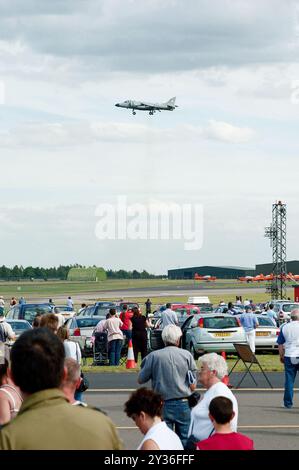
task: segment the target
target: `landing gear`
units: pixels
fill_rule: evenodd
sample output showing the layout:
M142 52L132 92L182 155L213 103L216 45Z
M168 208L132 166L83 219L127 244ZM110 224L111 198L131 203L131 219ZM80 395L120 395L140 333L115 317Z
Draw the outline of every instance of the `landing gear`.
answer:
M136 115L136 113L133 109L132 114L135 115Z
M149 110L149 115L154 115L154 112L156 111L152 110L150 112Z

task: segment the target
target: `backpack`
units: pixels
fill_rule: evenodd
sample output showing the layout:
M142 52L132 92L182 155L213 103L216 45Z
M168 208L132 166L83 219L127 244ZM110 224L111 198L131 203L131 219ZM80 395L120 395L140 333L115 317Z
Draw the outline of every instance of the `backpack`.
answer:
M5 332L4 327L2 323L0 323L0 343L3 342L4 344L5 340L6 342L7 336Z

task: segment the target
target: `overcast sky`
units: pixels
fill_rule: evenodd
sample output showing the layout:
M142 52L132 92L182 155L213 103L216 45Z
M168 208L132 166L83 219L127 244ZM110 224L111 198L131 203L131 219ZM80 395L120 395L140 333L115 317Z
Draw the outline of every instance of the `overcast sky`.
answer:
M264 227L271 222L272 203L279 199L287 204L288 222L288 259L299 259L297 236L299 232L298 204L299 30L299 2L291 0L53 0L0 0L0 101L0 130L1 186L0 219L1 263L11 266L15 264L48 266L68 263L95 264L105 268L144 269L158 274L166 273L169 268L202 265L220 265L253 266L257 263L272 261L269 241L263 237ZM168 203L201 205L203 210L203 247L192 251L185 249L184 240L101 240L96 237L99 204L115 204L119 196L126 197L129 204ZM164 102L175 95L178 107L174 112L157 113L153 117L140 111L133 117L130 111L115 107L114 103L128 99Z

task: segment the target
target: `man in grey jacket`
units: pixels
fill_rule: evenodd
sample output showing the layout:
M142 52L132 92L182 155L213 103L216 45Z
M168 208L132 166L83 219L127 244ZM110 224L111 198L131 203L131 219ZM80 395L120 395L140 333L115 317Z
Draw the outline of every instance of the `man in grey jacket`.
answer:
M190 410L188 398L196 388L196 379L191 384L189 371L191 371L195 378L197 368L193 357L190 352L179 347L182 330L174 324L165 326L162 333L162 338L166 347L160 350L154 351L144 358L141 364L141 370L138 377L138 383L143 384L150 380L152 381L152 387L154 391L161 394L164 399L163 417L167 425L177 433L181 440L184 447L187 441L190 422Z

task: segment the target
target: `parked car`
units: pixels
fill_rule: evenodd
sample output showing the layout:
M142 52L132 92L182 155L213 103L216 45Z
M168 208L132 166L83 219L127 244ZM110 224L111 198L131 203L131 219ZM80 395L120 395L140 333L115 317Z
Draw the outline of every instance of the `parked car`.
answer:
M174 309L178 317L179 326L181 326L190 315L200 313L200 311L198 307L197 307L191 306L193 307L186 307L178 308Z
M184 313L187 315L193 314L200 313L200 311L199 307L192 304L182 304L178 303L176 304L172 304L171 309L172 307L172 310L178 313Z
M272 320L268 317L258 313L257 318L260 326L256 329L256 333L255 344L256 350L278 350L278 346L276 342L280 331L278 327L273 324Z
M189 297L188 300L188 304L191 304L200 308L200 311L201 313L206 312L212 312L213 310L213 305L210 301L209 297L207 296L196 296L194 297Z
M53 309L53 312L56 313L62 314L65 319L66 320L76 315L76 313L74 310L70 311L66 305L60 306L61 305L56 306L56 304Z
M178 316L180 322L180 318L184 317L184 321L188 315L193 314L200 313L200 311L199 307L191 304L187 304L175 303L171 305L171 309L176 312ZM157 310L154 311L153 315L155 319L161 318L162 311L166 309L165 303L164 305L159 306Z
M110 308L116 308L116 304L115 302L105 301L99 301L101 302L97 302L93 305L85 307L78 315L78 317L106 316L106 315L109 311Z
M132 310L132 308L137 307L140 313L141 313L141 310L139 304L135 302L117 302L116 305L116 312L118 316L123 310L123 306L126 305L128 310Z
M281 323L285 321L289 321L291 317L291 311L295 309L299 309L299 303L291 302L293 301L281 300L274 300L270 302L268 302L274 305L273 309L278 315L279 322Z
M9 323L13 330L16 336L16 340L24 331L26 331L33 328L32 327L30 323L26 320L8 319L6 318L5 322Z
M218 313L216 314L223 313L227 313L228 309L228 305L220 305L222 306L218 306L214 311L214 313ZM244 313L244 308L243 306L235 305L234 304L233 308L236 313L236 315L240 315L240 314Z
M22 320L27 320L31 324L37 314L44 314L51 313L53 308L53 304L47 303L42 303L40 304L19 304L12 307L9 311L6 316L7 319Z
M79 345L84 355L88 355L92 354L92 346L91 337L94 330L99 321L106 318L106 314L105 316L94 316L88 317L82 316L73 317L67 320L65 324L66 327L69 331L70 336L70 340L78 342Z
M195 359L205 352L236 352L233 343L246 344L246 339L245 332L237 316L233 316L229 314L201 314L191 315L184 323L181 328L183 333L182 340L182 347L190 351L193 355Z

